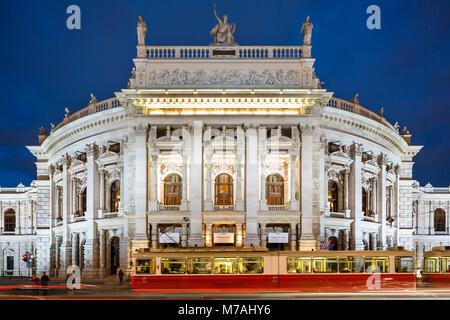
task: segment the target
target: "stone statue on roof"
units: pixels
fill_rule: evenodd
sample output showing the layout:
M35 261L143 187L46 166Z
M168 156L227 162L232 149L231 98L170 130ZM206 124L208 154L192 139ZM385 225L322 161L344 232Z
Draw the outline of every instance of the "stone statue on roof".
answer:
M142 16L138 16L139 20L137 26L138 44L139 45L145 45L145 38L148 30L145 21L144 22Z
M383 117L384 111L384 107L381 107L379 111L379 116L382 117Z
M409 129L408 131L406 126L405 125L402 131L402 134L405 135L410 135Z
M38 134L43 135L48 135L47 131L46 131L45 127L41 126L43 127L40 127L40 133Z
M95 97L93 93L90 93L91 98L89 102L89 104L97 103L98 101L96 97Z
M359 105L360 104L358 98L359 92L357 92L352 99L352 102Z
M68 107L65 107L65 118L68 118L70 116L70 112Z
M214 14L219 24L214 27L210 32L210 35L214 37L214 43L221 45L229 45L234 43L234 34L236 26L236 23L233 23L233 25L228 24L228 15L224 14L221 21L216 12L216 6L214 3Z
M397 133L399 132L399 126L398 122L395 122L395 124L393 126Z
M309 20L309 16L307 16L305 22L304 22L300 31L300 35L301 35L303 31L304 34L303 41L303 45L311 45L311 40L313 25Z

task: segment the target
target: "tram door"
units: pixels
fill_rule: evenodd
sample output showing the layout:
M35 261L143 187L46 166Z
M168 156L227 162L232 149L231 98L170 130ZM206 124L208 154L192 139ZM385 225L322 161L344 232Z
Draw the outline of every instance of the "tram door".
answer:
M118 237L114 237L111 241L111 275L115 275L120 265L119 259L120 255L119 239Z

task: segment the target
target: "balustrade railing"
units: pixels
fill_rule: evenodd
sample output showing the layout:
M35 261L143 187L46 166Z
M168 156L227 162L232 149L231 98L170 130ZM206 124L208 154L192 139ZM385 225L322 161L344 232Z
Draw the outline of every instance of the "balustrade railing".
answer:
M268 211L289 211L289 206L287 205L269 205L268 207Z
M234 211L234 205L214 205L214 211Z
M159 205L158 207L158 211L163 211L161 212L170 211L180 211L180 206L178 205Z
M233 46L227 47L205 46L147 46L145 49L145 54L144 58L153 59L208 59L220 57L221 58L254 59L300 59L302 47L300 46Z
M116 97L108 99L95 103L91 104L84 108L72 114L66 118L56 126L53 128L52 132L56 131L59 128L71 122L84 117L88 115L107 110L121 106L120 102Z

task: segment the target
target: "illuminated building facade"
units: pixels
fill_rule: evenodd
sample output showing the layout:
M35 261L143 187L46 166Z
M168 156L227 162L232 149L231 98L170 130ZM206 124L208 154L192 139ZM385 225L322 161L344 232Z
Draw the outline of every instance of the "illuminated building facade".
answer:
M350 101L334 98L333 93L323 88L314 71L315 59L311 57L311 45L278 47L268 46L240 46L236 44L215 44L203 47L166 47L145 45L140 38L128 88L116 93L114 98L99 101L92 95L89 105L73 114L66 110L66 118L48 134L42 129L38 145L27 147L36 158L37 178L30 187L4 188L0 191L1 227L0 243L3 255L0 270L16 275L26 272L26 264L21 262L21 255L27 251L37 252L36 268L53 276L63 276L69 265L80 265L83 276L102 277L115 274L117 270L131 271L131 254L135 248L237 246L266 246L274 250L384 250L392 245L419 252L438 245L450 245L449 226L450 188L419 187L413 176L413 158L422 147L411 144L411 136L405 128L400 135L397 125L391 125L384 117L361 106L356 96Z

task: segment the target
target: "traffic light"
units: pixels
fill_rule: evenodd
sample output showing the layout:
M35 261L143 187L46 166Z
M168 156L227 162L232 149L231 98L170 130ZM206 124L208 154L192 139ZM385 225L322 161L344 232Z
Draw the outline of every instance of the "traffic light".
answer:
M28 254L27 253L22 256L24 262L27 262L28 260Z

